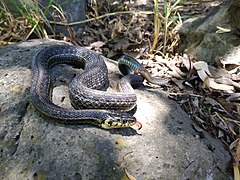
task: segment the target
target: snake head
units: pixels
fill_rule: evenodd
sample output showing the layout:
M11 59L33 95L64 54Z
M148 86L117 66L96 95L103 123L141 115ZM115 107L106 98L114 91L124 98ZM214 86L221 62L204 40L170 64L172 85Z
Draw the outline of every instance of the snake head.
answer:
M137 122L135 117L133 116L128 115L124 114L118 114L113 113L111 114L106 114L106 116L104 120L103 120L99 126L102 128L106 129L121 128L125 128L133 126L136 122Z

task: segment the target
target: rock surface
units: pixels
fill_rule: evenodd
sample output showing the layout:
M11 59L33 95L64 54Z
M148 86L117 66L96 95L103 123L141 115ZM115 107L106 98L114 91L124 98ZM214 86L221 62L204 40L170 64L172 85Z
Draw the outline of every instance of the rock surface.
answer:
M179 44L179 48L181 52L187 53L190 57L200 61L204 61L209 62L213 64L218 63L221 58L227 53L229 53L237 47L239 48L240 42L240 20L239 22L240 14L240 0L233 0L231 1L225 1L221 6L217 7L209 14L205 17L188 19L183 25L180 30L180 37L181 41ZM220 32L219 28L227 29L225 31Z
M127 179L126 174L130 174L139 180L146 179L231 179L231 171L229 167L231 158L220 141L210 136L203 131L199 132L195 131L192 126L196 126L188 116L177 104L166 97L160 88L154 88L147 85L139 87L136 91L138 98L138 109L136 115L137 119L142 122L143 128L138 131L131 128L127 129L104 130L90 125L65 125L56 123L39 113L30 103L29 92L32 78L31 63L32 56L45 46L62 42L46 40L32 40L34 41L23 42L0 49L0 85L0 175L1 179L80 179L95 179L112 180ZM66 86L61 82L68 82L74 73L70 73L71 67L64 65L58 65L53 73L53 80L58 87L54 88L53 101L61 106L69 107L69 102ZM115 61L107 60L112 87L116 87L115 80L120 78Z

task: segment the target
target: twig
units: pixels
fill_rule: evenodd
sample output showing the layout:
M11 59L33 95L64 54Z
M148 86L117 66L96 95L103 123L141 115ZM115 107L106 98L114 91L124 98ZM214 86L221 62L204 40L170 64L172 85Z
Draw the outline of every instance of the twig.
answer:
M153 14L153 12L149 11L120 11L118 12L110 13L95 17L96 18L93 18L81 21L74 22L70 23L62 22L48 21L52 24L60 25L65 26L72 26L85 23L88 22L101 19L105 17L121 14Z
M153 52L156 46L158 41L159 31L159 23L160 25L159 20L159 16L158 9L159 11L158 6L158 0L155 0L154 3L154 38L150 51L150 53L154 53Z

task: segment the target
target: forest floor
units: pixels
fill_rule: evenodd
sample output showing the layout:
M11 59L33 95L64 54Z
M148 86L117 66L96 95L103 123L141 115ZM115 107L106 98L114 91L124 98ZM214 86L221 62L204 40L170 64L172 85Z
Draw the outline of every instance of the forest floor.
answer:
M177 4L165 4L161 1L158 8L159 14L159 18L158 23L154 21L153 9L154 5L152 1L140 0L136 2L128 1L123 1L119 2L110 0L111 1L90 1L93 3L88 3L87 12L87 19L89 20L84 27L81 39L75 37L73 31L70 37L64 37L64 39L78 45L83 46L96 51L111 59L116 59L123 54L128 54L139 60L144 67L154 76L162 78L168 78L169 82L165 87L161 87L169 98L175 100L194 122L196 122L200 127L193 125L194 130L200 134L205 130L210 133L213 137L220 139L228 148L233 157L240 157L235 155L240 152L239 133L240 124L239 91L239 85L232 85L229 87L229 83L222 82L221 85L215 83L213 89L213 83L206 82L202 79L210 74L219 74L224 77L228 74L227 70L221 67L209 65L204 62L197 62L191 59L185 54L177 52L180 39L178 31L184 21L193 18L198 18L206 16L211 10L219 6L223 2L220 0L195 0L187 1ZM156 24L158 24L157 42L153 49L153 44L156 34ZM227 91L220 88L230 88Z
M117 59L121 54L126 53L136 58L150 71L152 75L171 79L170 83L164 89L169 98L176 100L195 122L197 122L202 128L221 140L230 150L234 157L239 136L238 130L240 126L239 89L239 83L230 87L228 82L222 80L218 84L216 79L211 82L205 82L203 76L207 77L209 72L214 75L221 71L220 76L227 77L229 72L225 69L221 67L208 65L204 62L196 62L184 54L178 52L178 44L180 39L178 31L184 21L189 19L207 16L212 10L220 5L223 2L219 0L197 0L187 1L174 5L174 3L166 4L161 1L158 8L159 14L159 18L158 25L159 29L156 46L153 51L149 53L153 45L156 22L154 22L153 9L154 5L153 2L143 0L132 3L128 1L124 3L108 4L104 1L89 5L87 15L89 19L96 17L100 17L99 19L88 22L88 25L85 27L83 36L79 42L77 39L75 43L85 46L88 46L93 49L112 59ZM201 130L196 127L197 132ZM240 68L238 64L236 68Z

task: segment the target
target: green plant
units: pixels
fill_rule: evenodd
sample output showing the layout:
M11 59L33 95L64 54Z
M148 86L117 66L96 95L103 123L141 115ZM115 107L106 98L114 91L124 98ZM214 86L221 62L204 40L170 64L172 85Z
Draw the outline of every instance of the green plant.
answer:
M159 29L160 28L159 23L160 25L159 20L160 22L159 17L159 8L158 4L159 4L158 0L154 0L154 38L150 52L152 53L156 47L158 41Z
M169 41L169 38L171 38L170 34L172 33L171 31L175 30L181 23L181 17L177 10L181 7L177 5L183 0L176 0L174 4L173 4L168 0L164 0L163 10L163 14L159 13L159 2L158 0L154 0L154 38L150 52L151 54L155 51L160 51L164 56L167 52L167 48L168 49L167 45ZM160 38L159 35L160 31L163 32L163 38ZM170 45L171 48L174 45Z
M50 0L48 5L43 12L41 5L37 0L31 1L27 1L19 0L21 1L10 0L9 2L14 8L21 16L22 17L26 19L29 25L30 29L30 30L26 38L26 39L34 32L38 37L43 38L47 36L46 30L46 26L47 27L53 32L49 22L48 21L47 16L49 12L49 9L54 1Z
M22 40L26 40L33 34L40 38L47 38L48 36L47 32L50 32L55 38L55 33L48 17L52 15L50 13L55 11L63 22L65 21L65 16L62 9L60 5L54 2L54 0L50 0L47 5L43 7L38 0L18 0L20 1L12 0L6 1L0 1L0 40L1 44L6 44L17 41ZM11 6L11 10L9 9Z
M1 45L4 45L9 43L9 42L21 40L21 37L24 36L25 33L23 29L27 28L26 21L22 18L19 17L17 18L16 19L4 3L1 0L0 5L0 41Z
M163 54L166 54L166 47L168 39L168 34L169 28L177 19L177 17L180 21L181 23L181 16L179 15L176 17L177 10L181 7L180 6L176 6L181 2L181 0L177 0L172 6L171 3L167 1L169 0L164 0L164 41L163 50Z

